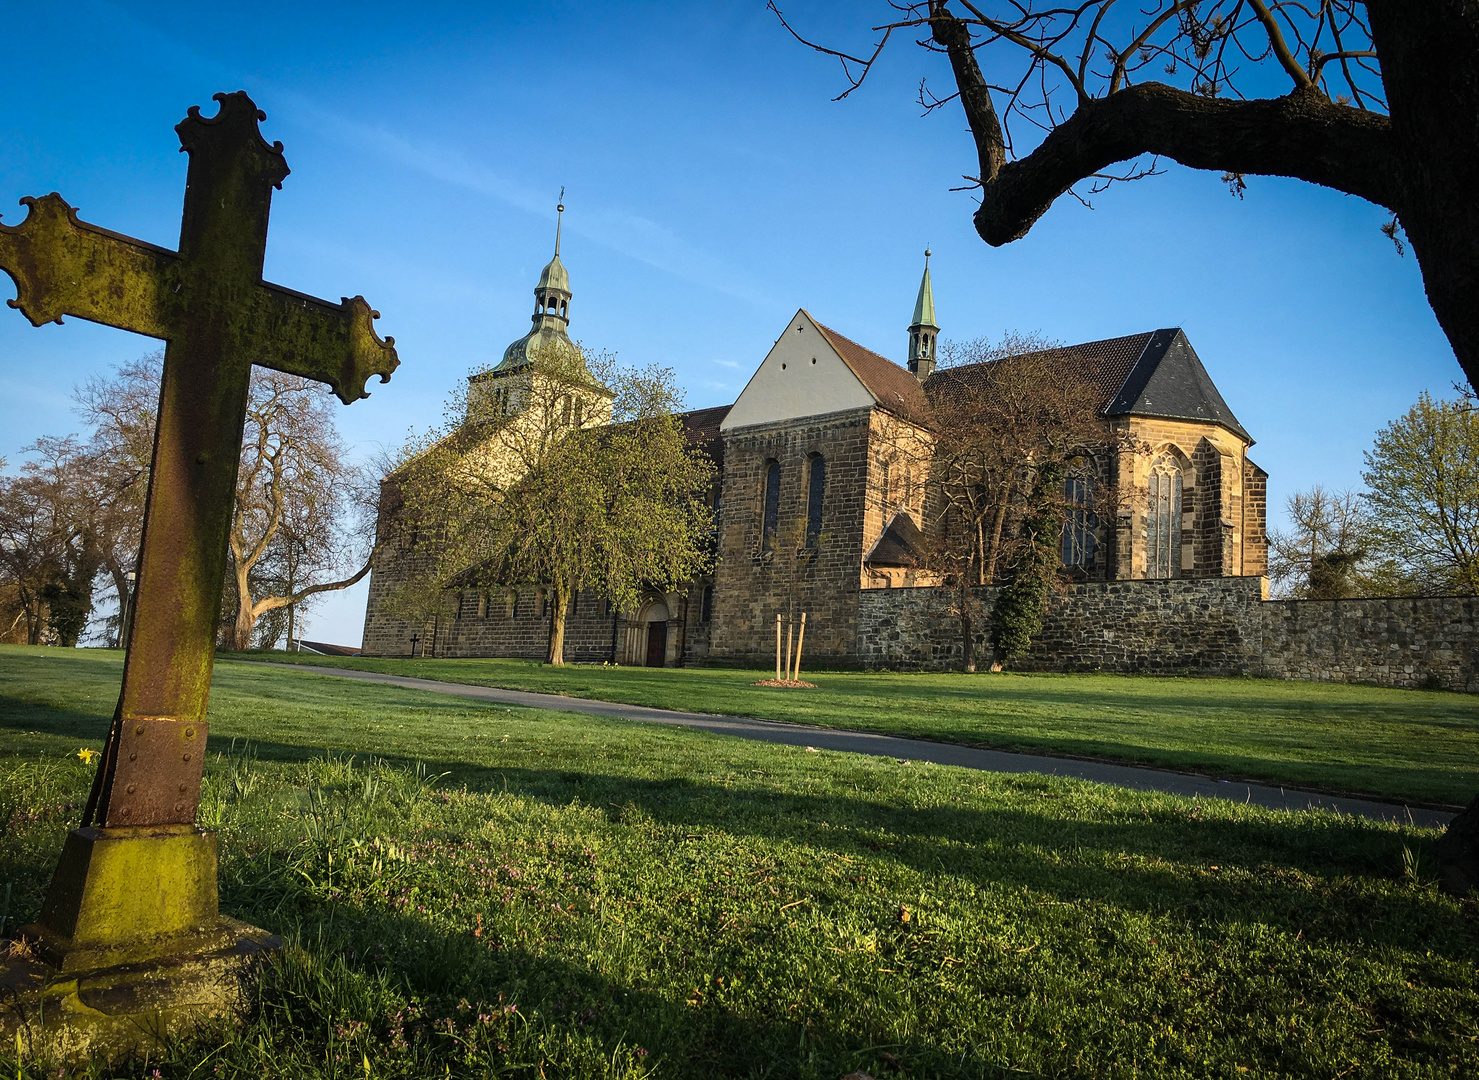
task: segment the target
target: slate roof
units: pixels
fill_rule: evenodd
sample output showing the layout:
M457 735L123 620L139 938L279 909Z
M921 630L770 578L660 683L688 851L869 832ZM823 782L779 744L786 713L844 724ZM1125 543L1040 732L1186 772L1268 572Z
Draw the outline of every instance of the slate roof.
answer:
M908 513L899 512L890 522L863 560L865 565L916 568L924 564L924 539L920 530Z
M908 370L811 318L838 354L869 391L881 407L897 415L927 425L930 414L928 401L919 382Z
M720 425L733 405L714 407L689 411L678 415L689 442L703 442L720 437Z
M299 639L297 643L299 650L330 656L361 656L361 648Z
M694 410L679 414L678 418L684 429L687 442L691 445L695 445L706 454L715 465L722 468L723 462L723 444L719 426L732 407L732 404L704 409Z
M1172 328L1155 331L1140 358L1104 411L1106 415L1143 415L1217 423L1252 443L1252 439L1226 404L1182 330Z
M1089 382L1101 393L1100 413L1106 416L1152 416L1220 424L1251 444L1253 440L1227 406L1180 327L1164 329L1079 344L1023 356L1048 356L1061 370ZM930 394L948 392L952 384L968 379L987 364L978 364L937 371L926 384ZM1016 356L986 362L1010 363Z

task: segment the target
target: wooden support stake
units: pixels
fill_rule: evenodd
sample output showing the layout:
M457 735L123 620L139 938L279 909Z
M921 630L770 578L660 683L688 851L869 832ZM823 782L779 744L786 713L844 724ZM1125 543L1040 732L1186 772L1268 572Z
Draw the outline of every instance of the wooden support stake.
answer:
M781 667L782 616L778 611L776 618L776 681L780 682L782 678Z
M792 676L793 681L799 680L799 671L801 664L801 657L805 631L807 614L803 612L801 617L800 626L797 642L795 665Z
M794 623L788 622L786 640L785 669L788 677L791 669L792 655L792 647L794 639L795 629Z

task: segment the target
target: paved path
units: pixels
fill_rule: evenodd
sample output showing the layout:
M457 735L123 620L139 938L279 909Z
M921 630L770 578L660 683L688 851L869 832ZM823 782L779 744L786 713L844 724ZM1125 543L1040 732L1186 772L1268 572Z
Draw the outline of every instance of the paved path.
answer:
M1319 808L1367 818L1443 828L1454 815L1450 813L1245 782L1234 782L1152 768L985 749L857 731L822 728L761 719L676 711L565 696L406 677L359 670L301 665L282 665L291 669L511 705L582 713L618 719L689 727L760 741L913 760L1006 773L1038 773L1076 778L1139 790L1249 802L1266 808L1296 810Z

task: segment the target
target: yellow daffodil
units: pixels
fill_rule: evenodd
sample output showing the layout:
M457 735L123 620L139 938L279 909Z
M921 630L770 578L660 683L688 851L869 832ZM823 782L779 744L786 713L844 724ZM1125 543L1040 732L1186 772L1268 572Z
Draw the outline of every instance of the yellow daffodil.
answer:
M81 748L77 753L78 758L85 764L91 765L95 757L98 756L98 751L86 748Z

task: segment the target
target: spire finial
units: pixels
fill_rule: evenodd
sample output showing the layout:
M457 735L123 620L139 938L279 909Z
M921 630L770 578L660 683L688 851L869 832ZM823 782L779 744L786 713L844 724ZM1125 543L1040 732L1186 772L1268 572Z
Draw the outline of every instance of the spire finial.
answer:
M932 253L931 248L927 245L924 253L927 263Z
M557 230L554 253L557 257L560 252L560 248L562 217L564 208L563 204L563 200L565 188L562 186L557 207Z

